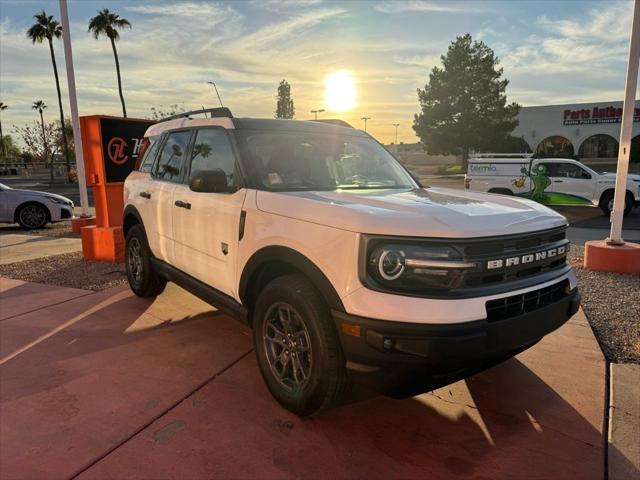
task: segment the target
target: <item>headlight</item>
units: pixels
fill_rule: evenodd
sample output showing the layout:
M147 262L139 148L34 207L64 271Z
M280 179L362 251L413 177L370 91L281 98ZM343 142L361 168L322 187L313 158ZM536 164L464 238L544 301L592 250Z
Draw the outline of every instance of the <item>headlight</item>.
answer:
M448 290L455 287L462 279L462 273L467 270L476 268L478 263L465 261L459 251L453 247L421 244L417 242L402 242L381 238L367 237L363 243L362 249L366 251L362 279L365 284L375 289L388 290L412 294L426 294L430 292Z
M50 202L55 203L62 205L67 205L70 203L67 201L56 197L48 196L46 197Z

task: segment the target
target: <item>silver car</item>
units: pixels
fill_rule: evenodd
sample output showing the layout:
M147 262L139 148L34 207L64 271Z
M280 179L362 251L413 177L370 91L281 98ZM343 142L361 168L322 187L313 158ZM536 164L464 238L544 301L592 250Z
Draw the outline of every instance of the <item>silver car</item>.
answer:
M11 223L18 223L25 229L39 229L50 223L72 219L74 205L71 200L63 196L51 193L19 189L14 189L0 182L0 222Z

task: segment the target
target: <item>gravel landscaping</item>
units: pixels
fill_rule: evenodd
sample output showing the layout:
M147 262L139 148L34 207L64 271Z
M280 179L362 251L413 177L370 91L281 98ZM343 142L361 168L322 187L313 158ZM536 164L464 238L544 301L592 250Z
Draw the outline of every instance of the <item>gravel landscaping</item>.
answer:
M582 306L598 341L608 361L616 363L640 363L640 276L623 275L614 273L594 272L583 268L584 247L572 246L570 261L576 272L582 297Z
M126 284L126 278L124 264L106 262L88 261L84 260L81 252L44 257L37 259L3 265L0 265L0 276L8 278L38 283L43 283L74 288L97 291L116 286Z
M31 230L24 229L17 224L12 224L0 223L0 234L19 234L40 236L57 237L80 238L80 235L72 232L71 227L71 223L67 221L47 224L43 229Z

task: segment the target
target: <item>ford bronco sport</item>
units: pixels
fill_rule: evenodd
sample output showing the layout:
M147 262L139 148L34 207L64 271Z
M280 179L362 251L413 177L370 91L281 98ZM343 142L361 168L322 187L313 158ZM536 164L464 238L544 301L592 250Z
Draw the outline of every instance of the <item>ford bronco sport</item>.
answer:
M258 365L269 390L284 407L300 415L313 415L335 404L352 379L393 397L408 396L450 383L500 362L524 350L567 321L578 310L579 300L575 276L567 262L566 220L548 208L527 199L421 186L378 142L364 132L348 127L310 121L234 118L227 109L211 109L211 118L193 118L187 113L149 127L139 168L126 179L124 221L126 271L132 290L141 297L161 294L167 281L173 281L219 309L245 321L252 328Z

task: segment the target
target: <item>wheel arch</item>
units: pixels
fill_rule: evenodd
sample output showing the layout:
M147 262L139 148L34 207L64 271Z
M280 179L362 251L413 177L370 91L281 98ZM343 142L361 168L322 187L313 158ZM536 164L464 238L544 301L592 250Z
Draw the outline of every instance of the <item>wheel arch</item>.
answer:
M599 196L598 201L598 205L602 205L605 195L611 194L614 195L615 193L615 188L611 187L609 187L602 191ZM630 197L633 202L634 200L634 193L627 189L625 189L626 195L625 193L625 197Z
M123 236L126 238L128 232L133 225L140 224L144 228L144 224L141 216L139 212L135 206L131 205L127 205L123 212Z
M337 292L327 277L317 265L304 255L293 249L282 246L267 246L254 253L245 265L240 278L239 287L239 294L241 303L251 309L259 293L260 288L279 276L291 273L301 273L306 276L313 285L317 288L330 308L344 312L344 306Z
M50 209L42 202L35 200L28 200L21 203L15 208L13 216L14 223L19 223L18 215L20 210L24 207L28 205L37 205L43 207L45 211L46 217L46 223L50 223L52 217Z

